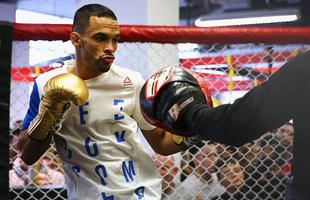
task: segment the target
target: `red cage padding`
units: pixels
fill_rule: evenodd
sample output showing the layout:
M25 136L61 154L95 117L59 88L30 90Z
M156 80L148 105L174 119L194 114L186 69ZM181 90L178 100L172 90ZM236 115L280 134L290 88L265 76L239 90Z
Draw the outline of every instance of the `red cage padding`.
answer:
M232 43L254 43L277 44L285 44L310 43L310 27L263 27L247 26L219 27L211 27L206 28L189 26L153 26L131 25L120 25L121 37L121 42L141 42L172 43L185 43L189 42L194 43L212 44L216 43L221 44ZM13 36L14 40L68 40L72 25L66 24L25 24L13 23Z
M140 42L169 43L173 44L184 43L217 44L241 44L252 43L275 44L310 44L310 27L268 27L244 26L222 27L211 27L206 28L189 26L154 26L132 25L120 25L121 37L121 42ZM13 37L15 41L40 40L69 40L69 36L72 28L71 24L25 24L13 23ZM243 53L231 55L231 63L236 71L240 65L250 63L258 65L251 72L268 76L278 70L280 66L272 66L272 68L261 67L260 64L266 60L266 54L263 52L255 53ZM13 66L11 70L13 80L20 81L32 81L41 73L50 69L52 67L46 66L37 66L30 68L27 67ZM227 64L227 55L218 55L212 56L206 55L199 58L190 58L180 59L180 63L183 67L190 68L193 66ZM212 88L222 88L227 91L227 81L221 79L227 78L228 74L206 74L200 73L204 76L208 77L208 81L212 82ZM281 63L295 56L295 53L290 50L272 51L273 61ZM249 90L252 86L248 80L236 80L233 87L242 90ZM257 80L259 83L265 80Z

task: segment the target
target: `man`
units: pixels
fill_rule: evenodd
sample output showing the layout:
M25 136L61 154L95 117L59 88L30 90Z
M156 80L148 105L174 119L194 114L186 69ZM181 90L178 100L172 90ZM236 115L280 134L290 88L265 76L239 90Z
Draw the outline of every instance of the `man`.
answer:
M186 136L198 135L204 139L211 140L229 145L240 146L255 139L259 138L262 134L275 129L293 119L295 134L294 138L292 172L293 176L287 189L287 199L293 200L294 199L302 200L310 198L309 182L310 178L310 161L306 154L310 152L309 146L310 136L309 132L310 128L310 102L309 84L310 70L310 50L302 55L296 57L283 65L279 71L270 77L268 81L254 88L241 98L237 100L232 104L227 104L212 108L200 101L198 96L199 92L190 90L182 89L188 87L196 87L199 91L199 87L189 83L186 85L181 81L169 84L159 92L157 98L161 98L165 95L165 104L160 104L159 110L165 111L160 117L156 116L161 123L168 127L175 133ZM180 107L177 112L179 117L171 119L170 112L172 107L174 108L188 101L188 99L194 99L184 106ZM178 93L173 93L175 85L182 87L179 91L185 91ZM184 128L188 131L180 131L180 127Z
M154 157L155 162L160 174L163 178L162 183L162 188L163 192L162 195L161 200L166 199L170 199L170 195L175 191L176 187L176 183L178 182L177 177L178 177L179 169L176 163L176 160L174 156L175 155L165 156L159 154L155 154Z
M140 141L137 132L140 127L144 136L156 153L168 155L188 148L183 137L172 137L173 135L148 123L143 117L140 111L139 92L144 82L141 75L133 71L112 65L120 36L118 21L113 11L103 5L95 4L89 4L78 9L74 17L73 30L70 35L70 39L75 48L76 54L75 62L73 66L68 65L48 72L38 77L35 81L30 99L30 103L28 111L23 122L22 128L25 132L25 140L21 157L26 164L30 165L37 161L44 152L48 149L53 137L59 155L63 162L65 174L66 186L69 199L137 199L158 200L161 196L161 189L160 185L161 179L154 162Z
M193 171L187 176L185 180L178 185L175 193L174 194L174 198L170 199L181 199L185 200L200 199L209 199L212 197L222 193L225 191L225 188L219 184L219 181L216 175L217 168L216 170L215 164L219 156L216 149L216 145L210 142L206 142L195 146L188 151L193 154L193 158L191 159L193 164Z
M9 182L10 188L23 188L33 184L37 186L41 186L47 188L63 188L65 180L64 179L63 173L58 170L58 166L56 167L55 159L54 161L52 156L56 156L51 148L45 155L40 158L39 163L38 161L34 167L37 171L32 171L18 156L13 162L12 168L9 172Z
M216 168L218 169L217 176L220 187L221 185L224 189L224 192L222 189L222 193L219 193L217 197L221 196L220 197L220 198L213 197L212 200L215 199L241 199L243 198L243 194L241 192L245 180L244 171L242 167L239 162L242 156L241 155L238 151L234 151L236 150L232 148L230 149L229 149L225 152L221 154L219 159L216 162Z

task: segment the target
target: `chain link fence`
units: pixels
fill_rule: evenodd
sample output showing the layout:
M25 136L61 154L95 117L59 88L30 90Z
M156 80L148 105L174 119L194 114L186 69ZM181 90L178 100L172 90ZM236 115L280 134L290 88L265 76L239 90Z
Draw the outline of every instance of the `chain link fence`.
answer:
M291 168L293 137L294 133L293 122L289 121L282 126L265 134L259 139L239 148L230 147L209 141L194 146L184 152L169 156L157 155L150 151L163 178L162 186L163 192L162 199L180 199L184 200L195 199L267 199L278 200L283 199L286 183L289 179ZM225 103L233 102L237 98L245 94L248 90L265 81L287 61L300 53L310 49L310 45L296 44L275 45L265 44L203 44L186 43L178 44L166 44L139 42L134 43L121 43L115 61L117 65L139 71L146 78L151 74L163 67L177 64L194 70L202 74L209 84L215 106ZM29 91L36 76L53 68L62 66L66 62L74 58L74 50L69 41L14 41L13 46L11 92L10 115L10 181L10 199L66 199L66 192L64 183L63 170L54 146L32 166L24 166L18 157L21 149L18 143L21 121L25 115L29 99Z

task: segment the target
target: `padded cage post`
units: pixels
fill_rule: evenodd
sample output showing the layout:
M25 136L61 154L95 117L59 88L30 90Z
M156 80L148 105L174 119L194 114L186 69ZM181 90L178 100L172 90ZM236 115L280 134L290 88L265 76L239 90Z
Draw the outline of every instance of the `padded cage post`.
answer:
M12 34L13 32L11 23L6 22L0 22L0 74L1 78L0 79L0 92L1 96L0 101L0 134L1 138L0 143L0 178L0 189L1 199L8 199L8 179L9 159L9 122L10 88L10 79L11 75L10 71L11 67L12 40Z

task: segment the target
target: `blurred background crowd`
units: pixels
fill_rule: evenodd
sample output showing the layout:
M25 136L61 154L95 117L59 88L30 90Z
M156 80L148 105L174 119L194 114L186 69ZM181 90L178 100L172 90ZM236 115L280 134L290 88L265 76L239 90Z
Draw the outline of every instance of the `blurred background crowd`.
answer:
M163 178L162 183L162 199L177 200L177 199L188 200L245 199L284 199L284 195L286 184L290 179L291 163L293 158L292 153L294 131L292 122L288 122L275 130L266 133L259 139L255 141L238 148L227 146L209 141L205 141L195 145L183 152L169 156L165 156L154 154L153 156L160 174ZM26 166L19 157L21 147L19 141L22 137L20 137L20 130L21 120L15 122L15 128L11 130L10 137L10 163L11 165L9 173L10 181L10 188L40 187L41 188L65 188L62 165L53 146L49 150L39 161L32 166Z

